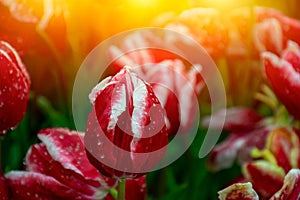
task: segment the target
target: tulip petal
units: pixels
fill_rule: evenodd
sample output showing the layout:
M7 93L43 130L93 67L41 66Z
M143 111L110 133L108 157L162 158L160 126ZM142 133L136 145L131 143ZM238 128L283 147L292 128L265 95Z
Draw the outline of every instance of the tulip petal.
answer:
M107 185L105 183L103 186L99 183L104 182L99 173L96 169L92 167L90 163L88 162L84 164L86 168L94 169L91 172L95 174L95 178L98 174L97 180L96 178L92 179L89 177L82 176L69 169L65 169L60 163L52 159L46 148L46 146L42 143L32 146L28 152L26 159L27 170L33 172L37 172L54 178L61 183L77 191L90 196L105 197L107 193L108 189Z
M248 163L243 166L243 170L244 174L248 181L252 181L253 187L258 194L265 198L269 198L274 194L282 187L283 183L284 176L285 174L283 169L266 161L262 160L257 161Z
M21 62L18 56L11 46L4 42L0 42L0 136L4 134L8 129L13 128L19 123L23 117L26 111L29 91L30 81L28 75L24 66Z
M60 183L56 179L39 173L31 172L12 171L5 175L7 181L8 187L10 192L11 198L15 200L31 200L35 199L40 200L53 200L74 199L84 199L88 200L94 199L89 197Z
M282 188L275 194L272 196L270 200L296 200L300 199L300 170L298 169L293 169L289 171L284 180L284 184Z
M255 191L253 190L252 185L251 183L236 183L218 192L219 194L219 199L222 200L259 200L259 198Z
M257 16L257 20L260 21L261 21L272 18L275 19L281 24L283 32L284 37L288 39L288 40L292 40L300 44L299 34L300 28L300 24L299 20L294 19L289 17L285 15L281 12L277 10L269 8L260 7L256 7L255 11Z
M259 125L258 123L264 118L261 116L253 110L248 108L242 107L236 107L232 108L219 110L210 117L208 117L204 118L202 122L203 126L208 127L208 125L213 128L218 129L222 129L233 132L237 132L253 130L253 129L258 127ZM224 125L219 122L224 118L225 115L225 120Z
M292 64L285 60L279 58L275 55L268 52L262 53L264 64L264 69L268 79L276 95L279 99L285 106L291 115L300 120L300 106L298 100L300 97L300 74Z
M278 165L284 169L286 173L292 168L298 167L298 163L297 162L299 159L299 148L300 148L298 136L292 131L290 131L284 128L278 128L272 131L271 131L268 137L267 143L267 147L270 151L275 157L277 161L277 165Z
M44 129L39 132L38 136L45 145L49 154L53 160L58 162L62 166L62 170L71 171L75 174L87 180L91 180L100 182L102 187L106 188L115 184L115 180L107 179L102 177L97 171L89 162L87 158L85 153L85 149L83 143L83 133L62 128L53 128L51 129Z
M213 171L217 171L231 167L236 159L238 160L240 164L247 162L252 160L251 153L253 148L263 149L265 146L266 139L269 131L267 127L247 132L238 132L232 133L222 142L217 145L212 151L209 157L208 162L209 168Z

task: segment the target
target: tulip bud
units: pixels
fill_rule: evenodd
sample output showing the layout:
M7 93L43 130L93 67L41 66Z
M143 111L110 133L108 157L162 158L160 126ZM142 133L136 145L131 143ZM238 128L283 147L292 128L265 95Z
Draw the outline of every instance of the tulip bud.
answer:
M137 177L151 170L160 160L164 156L165 150L163 147L167 145L168 139L164 117L164 111L153 91L151 86L142 80L134 73L130 72L129 68L126 67L113 77L106 79L95 87L90 96L93 105L93 109L89 116L86 130L86 134L84 139L88 157L90 161L102 174L112 177Z

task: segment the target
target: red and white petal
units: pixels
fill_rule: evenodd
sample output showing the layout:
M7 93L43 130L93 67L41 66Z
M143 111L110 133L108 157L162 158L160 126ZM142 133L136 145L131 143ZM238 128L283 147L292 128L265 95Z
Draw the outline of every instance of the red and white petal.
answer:
M39 173L31 172L12 171L5 175L10 194L12 199L17 200L35 200L33 199L42 200L77 199L81 199L90 200L95 198L93 198L85 195L60 183L52 177L44 175Z
M253 110L248 108L242 107L232 107L234 108L224 109L220 110L212 115L212 116L204 118L202 122L203 126L208 127L209 124L211 128L219 129L223 129L229 131L235 132L248 131L252 130L258 127L259 126L259 122L264 118L261 116ZM225 116L225 123L220 124L221 118L222 120Z
M300 73L296 71L295 67L292 64L285 60L281 59L275 55L268 52L262 54L263 58L264 68L266 75L276 95L279 99L285 106L291 115L300 120L300 105L298 101L300 98Z
M38 172L43 174L54 178L63 184L77 191L90 196L105 197L107 194L108 188L106 185L102 186L100 181L103 181L98 171L94 167L93 169L95 174L98 174L99 181L95 179L90 179L84 176L78 174L72 170L66 169L58 162L52 159L47 150L45 144L41 143L32 146L28 152L26 159L26 166L28 171L34 172ZM85 164L90 166L90 163Z
M0 41L0 49L1 49L6 52L9 57L11 60L16 66L20 71L23 76L24 76L29 88L30 84L31 84L29 75L25 66L21 60L20 56L18 54L14 48L11 45L4 41Z
M219 194L219 199L222 200L259 200L259 198L256 192L253 190L252 185L251 183L236 183L218 192Z
M284 184L282 188L275 194L269 199L272 200L299 200L300 198L300 170L298 169L293 169L289 171L284 180Z
M222 169L228 168L232 166L236 159L241 164L248 162L252 160L251 151L255 148L261 149L265 148L266 139L269 132L269 128L263 128L247 132L239 132L231 133L224 141L220 143L214 148L209 156L208 162L209 166L212 171L218 171Z
M266 161L262 160L259 161L251 162L244 165L243 167L243 171L244 175L248 181L250 181L253 185L253 187L258 194L264 198L269 198L274 194L282 187L283 183L284 176L285 174L283 169Z
M213 171L218 171L222 169L228 168L232 166L237 156L238 151L243 147L246 141L246 137L245 134L232 134L223 142L222 142L215 147L212 151L209 156L208 163L209 169Z
M286 48L282 54L282 59L283 59L289 62L294 68L296 72L300 73L300 48L298 44L293 41L288 41L288 45L287 50Z
M300 30L300 21L296 19L291 18L285 15L281 12L277 10L269 8L260 7L256 7L255 9L257 20L258 22L266 20L271 18L275 19L280 23L282 27L283 35L287 40L292 40L300 44L299 32ZM285 49L286 45L286 43L284 47Z
M274 53L278 55L280 55L286 43L287 42L285 36L284 38L282 27L278 20L274 19L275 18L271 18L255 24L253 30L253 42L258 52L262 52L269 51Z
M108 51L109 58L114 62L110 65L114 70L118 71L127 65L134 67L140 67L147 64L155 64L167 59L174 59L179 57L174 54L164 50L160 49L151 48L153 45L158 44L167 43L159 37L150 32L144 31L140 32L136 32L129 35L125 38L119 46L109 46Z
M297 135L292 131L284 128L277 128L270 132L270 133L267 140L267 147L274 156L276 158L277 164L278 165L284 169L286 173L292 168L294 168L298 167L298 165L297 161L299 160L300 154L299 150L300 148L299 139Z
M83 144L83 133L63 128L53 128L51 129L45 129L40 131L38 136L46 147L48 152L53 160L58 162L62 166L62 170L71 172L80 176L84 178L93 182L97 181L101 183L101 187L107 188L116 182L105 178L103 178L90 162L89 162L85 152L85 148Z

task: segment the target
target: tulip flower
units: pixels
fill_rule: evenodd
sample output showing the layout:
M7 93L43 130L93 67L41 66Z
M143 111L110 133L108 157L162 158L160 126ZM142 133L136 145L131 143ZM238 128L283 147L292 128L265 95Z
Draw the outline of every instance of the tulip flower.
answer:
M265 147L260 150L256 148L252 149L251 155L255 160L248 162L243 165L243 169L244 181L249 181L253 186L253 188L257 193L261 199L280 199L284 200L291 199L287 197L297 197L298 193L292 190L298 191L299 189L297 185L299 177L299 158L300 154L299 149L299 144L300 140L298 135L293 131L289 129L280 127L281 128L275 128L268 133ZM294 200L298 198L290 198Z
M209 122L210 118L204 118L202 122L203 126L208 126L210 122L212 128L219 129L223 129L230 132L230 135L223 141L215 146L209 156L208 163L210 170L215 171L231 167L236 159L242 164L251 160L251 150L255 147L262 150L265 146L266 139L270 129L269 127L262 124L263 117L258 114L254 111L250 109L241 107L237 107L233 108L230 108L226 110L221 110L216 113L212 116L212 121ZM225 115L225 122L223 127L221 127L219 118L223 118L221 117Z
M137 177L142 175L141 170L145 168L150 170L150 168L155 166L162 157L162 153L152 156L137 157L139 153L147 153L162 149L167 145L168 140L164 118L164 112L150 85L141 79L127 67L126 67L113 77L106 78L95 87L90 95L90 99L93 105L93 109L89 116L86 130L85 143L88 157L91 162L102 174L112 177ZM107 166L107 163L102 162L104 159L109 161L111 166ZM131 172L126 173L125 168L131 170ZM127 167L121 167L125 162ZM122 150L117 152L116 147Z
M0 41L0 136L10 129L15 128L22 119L26 111L29 91L30 87L30 79L26 69L19 56L13 48L7 43L3 41Z
M151 40L155 43L160 43L159 39L149 32L150 33L145 32L141 33L137 32L125 38L120 48L112 45L109 49L109 54L113 61L111 65L112 68L117 69L121 66L128 65L133 66L132 71L136 73L144 80L151 84L152 87L155 94L166 111L166 117L165 119L169 136L174 136L178 131L179 126L183 128L179 131L186 134L194 124L197 114L195 106L199 106L196 97L200 92L204 85L204 82L201 76L201 66L195 65L188 70L183 61L178 56L159 49L139 49L141 45L151 45ZM138 50L124 53L132 48L136 48Z
M298 100L300 99L300 70L299 72L300 66L300 50L299 46L295 43L290 41L286 50L283 52L281 58L269 52L266 52L262 54L265 73L270 84L279 100L282 102L291 115L295 117L296 119L300 120L300 105Z
M86 156L83 143L83 133L61 128L55 128L51 129L44 129L39 132L38 136L42 143L33 145L29 150L26 157L25 163L27 171L12 171L5 175L7 186L12 199L32 200L33 199L90 199L111 199L110 191L116 187L116 179L107 178L102 176L89 162ZM126 195L126 199L135 199L139 200L145 199L145 176L138 179L127 179L128 189ZM131 196L133 192L137 195L135 197Z
M260 54L265 51L269 51L277 55L280 55L282 51L286 48L288 40L293 40L299 44L300 44L298 34L300 30L300 20L293 19L274 9L262 7L256 7L252 8L248 7L249 8L242 8L234 10L230 13L228 18L229 34L229 44L227 50L227 55L230 56L244 58L245 56L257 58Z

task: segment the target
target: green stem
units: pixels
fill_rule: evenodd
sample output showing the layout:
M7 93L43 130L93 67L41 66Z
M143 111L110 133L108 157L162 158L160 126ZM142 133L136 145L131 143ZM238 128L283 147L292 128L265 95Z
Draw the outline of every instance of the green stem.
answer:
M109 193L113 198L114 199L116 200L118 195L118 193L116 189L115 188L111 188L109 191Z
M125 190L126 184L126 180L125 178L123 179L119 179L118 182L118 193L117 200L125 200Z

